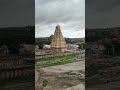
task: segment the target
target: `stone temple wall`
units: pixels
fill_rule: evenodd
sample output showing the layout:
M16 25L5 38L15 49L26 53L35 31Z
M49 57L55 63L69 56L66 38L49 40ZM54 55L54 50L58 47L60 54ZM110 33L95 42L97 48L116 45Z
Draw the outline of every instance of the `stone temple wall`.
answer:
M0 79L3 78L13 78L23 76L30 75L34 74L34 68L35 70L34 66L34 62L32 62L31 57L33 56L29 55L28 56L26 55L22 56L24 55L4 55L2 56L1 54L0 59L1 59L0 62Z
M1 70L0 73L0 78L13 78L17 77L31 75L35 73L33 73L34 71L34 67L33 69L31 68L20 68L16 69L11 69Z

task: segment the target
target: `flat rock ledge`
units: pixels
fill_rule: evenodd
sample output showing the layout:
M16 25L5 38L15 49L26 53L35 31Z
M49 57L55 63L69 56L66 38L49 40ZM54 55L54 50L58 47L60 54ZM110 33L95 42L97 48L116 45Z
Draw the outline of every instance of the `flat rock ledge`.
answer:
M73 86L66 89L62 89L65 90L85 90L85 86L82 84L78 84L80 85Z

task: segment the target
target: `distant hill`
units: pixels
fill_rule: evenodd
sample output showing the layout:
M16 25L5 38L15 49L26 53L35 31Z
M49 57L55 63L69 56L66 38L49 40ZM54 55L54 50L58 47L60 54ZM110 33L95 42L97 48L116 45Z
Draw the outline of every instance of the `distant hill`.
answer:
M44 43L45 44L49 44L50 45L52 39L51 35L50 37L43 37L35 38L35 43L37 46L38 44L40 48L43 48ZM84 43L85 42L85 38L65 38L66 43L74 44L77 43Z
M120 27L116 27L114 28L105 28L91 29L86 29L86 35L85 39L86 37L86 42L92 42L100 40L107 38L107 39L118 38L120 37Z
M15 43L27 43L32 44L33 43L34 45L34 39L35 35L34 37L35 30L34 26L28 26L24 27L12 27L4 28L0 28L0 44L4 44Z

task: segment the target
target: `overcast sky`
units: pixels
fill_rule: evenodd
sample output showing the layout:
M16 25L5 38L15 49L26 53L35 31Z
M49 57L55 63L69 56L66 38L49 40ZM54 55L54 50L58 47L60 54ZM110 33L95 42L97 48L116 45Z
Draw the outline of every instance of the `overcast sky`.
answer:
M85 20L86 20L85 22L86 28L105 28L116 27L120 27L120 0L86 0L85 8L86 8L85 14L86 12Z
M35 21L35 12L34 14L35 8L35 1L33 0L0 0L0 28L5 27L21 27L25 26L34 25Z
M85 35L85 0L35 0L35 36L38 37L47 37L51 35L52 34L54 34L55 28L55 27L58 23L61 27L61 30L63 34L64 37L74 38L78 38L86 36Z
M54 31L56 24L60 24L62 32L63 32L64 36L69 37L83 37L84 35L84 21L85 23L86 28L95 28L114 27L120 27L120 0L76 0L0 0L0 28L3 27L18 27L23 26L34 25L34 23L36 23L36 36L39 37L44 36L48 36L54 33ZM86 7L86 11L83 9L85 9L84 6ZM34 11L34 10L36 10L35 14ZM83 3L86 2L86 4ZM85 21L86 19L86 23Z

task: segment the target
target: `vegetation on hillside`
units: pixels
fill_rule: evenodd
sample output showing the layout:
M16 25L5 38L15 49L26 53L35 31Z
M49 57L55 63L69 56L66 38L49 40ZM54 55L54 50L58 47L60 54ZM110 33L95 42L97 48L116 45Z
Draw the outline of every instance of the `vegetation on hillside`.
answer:
M26 27L16 27L4 28L0 28L0 46L5 45L7 45L10 52L10 54L15 54L19 53L19 50L20 46L19 45L23 43L28 44L34 44L35 42L34 37L35 39L34 32L35 34L34 27L35 26L30 26Z

